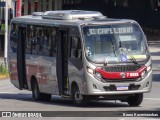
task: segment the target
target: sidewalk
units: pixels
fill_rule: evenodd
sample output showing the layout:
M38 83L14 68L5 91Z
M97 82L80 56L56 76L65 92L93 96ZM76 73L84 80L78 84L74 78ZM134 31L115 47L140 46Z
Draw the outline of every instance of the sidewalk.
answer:
M2 57L0 57L0 65L4 63L4 58Z
M158 41L149 41L149 48L151 55L152 60L152 64L153 70L158 71L160 71L160 40Z
M3 58L4 54L4 51L1 51L0 49L0 66L3 62L4 64L4 56Z
M9 75L7 74L0 74L0 80L8 79L9 77ZM0 67L3 63L4 65L4 58L2 57L0 57Z

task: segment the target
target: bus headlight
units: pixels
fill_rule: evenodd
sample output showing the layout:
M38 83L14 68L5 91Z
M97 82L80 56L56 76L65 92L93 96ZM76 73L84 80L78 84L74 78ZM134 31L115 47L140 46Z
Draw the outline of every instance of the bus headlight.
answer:
M98 72L96 72L95 75L96 78L100 80L102 79L102 77L100 73Z
M143 70L141 73L141 77L144 78L147 72L145 71L147 70Z
M91 68L87 67L87 72L93 75L94 75L95 78L101 81L102 77L101 73L98 72L98 71Z
M150 72L152 67L151 66L151 65L147 67L147 72Z
M94 70L88 67L87 68L87 72L91 74L94 74Z

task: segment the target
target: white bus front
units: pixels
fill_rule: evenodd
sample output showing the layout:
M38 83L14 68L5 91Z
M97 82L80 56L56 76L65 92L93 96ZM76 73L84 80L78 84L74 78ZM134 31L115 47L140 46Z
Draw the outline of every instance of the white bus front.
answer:
M111 99L116 99L128 102L130 105L135 106L139 105L143 101L143 92L149 92L151 89L152 74L151 61L145 36L139 25L135 22L136 23L132 23L126 22L128 23L119 23L102 25L98 25L93 24L87 25L82 26L82 32L84 41L83 41L85 45L83 49L84 53L84 65L86 70L85 73L85 83L87 87L87 92L82 90L82 94L87 95L93 96L98 98Z

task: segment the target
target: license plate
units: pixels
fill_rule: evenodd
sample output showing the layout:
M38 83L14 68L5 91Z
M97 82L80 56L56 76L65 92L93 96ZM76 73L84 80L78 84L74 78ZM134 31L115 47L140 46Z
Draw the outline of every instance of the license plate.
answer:
M117 86L117 91L121 91L128 90L128 86Z

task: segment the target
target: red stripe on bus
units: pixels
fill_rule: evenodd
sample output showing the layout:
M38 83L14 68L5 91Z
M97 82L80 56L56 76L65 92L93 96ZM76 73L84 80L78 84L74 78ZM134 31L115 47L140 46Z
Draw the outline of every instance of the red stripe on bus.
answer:
M141 72L146 69L146 66L142 66L141 68L136 71L122 72L107 72L99 68L96 68L96 72L100 73L104 79L117 79L121 80L122 78L125 79L135 79L140 77L141 76Z

